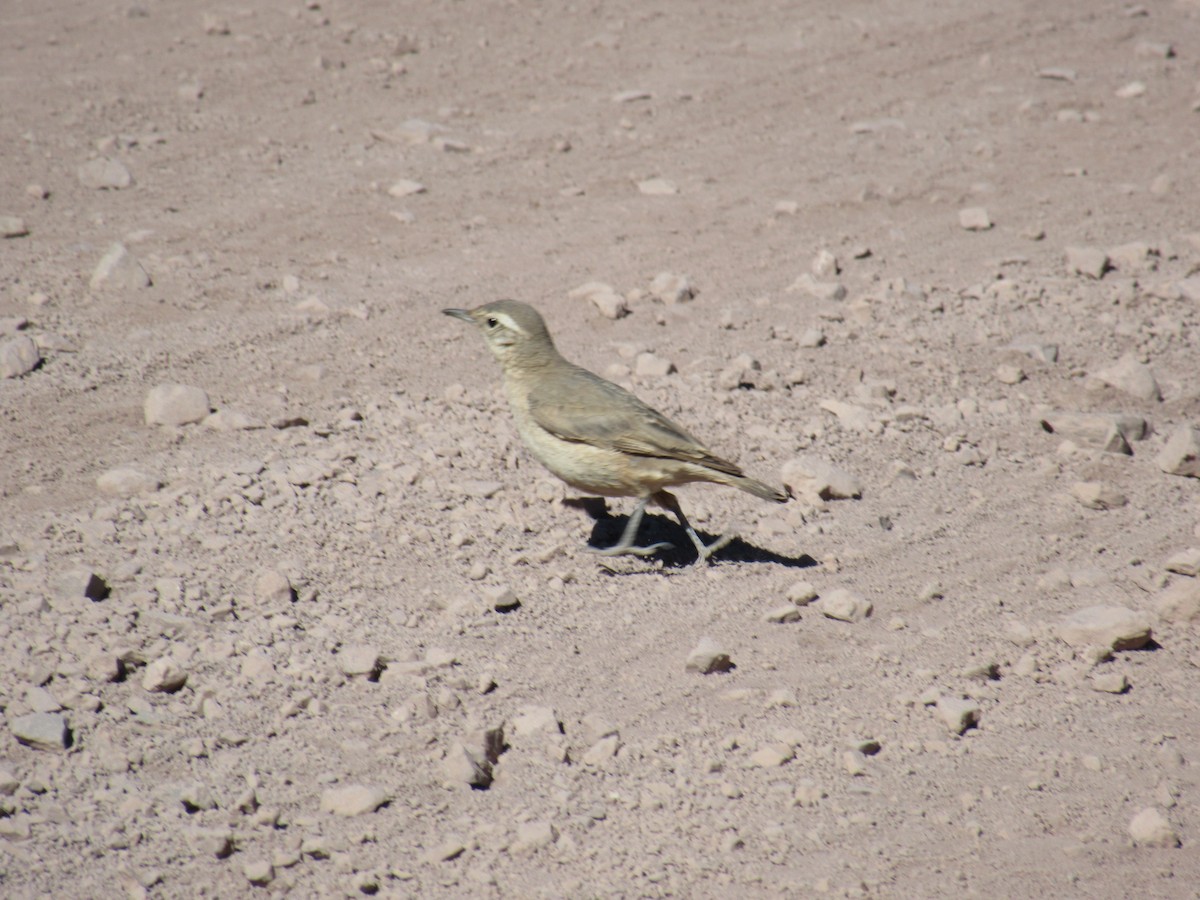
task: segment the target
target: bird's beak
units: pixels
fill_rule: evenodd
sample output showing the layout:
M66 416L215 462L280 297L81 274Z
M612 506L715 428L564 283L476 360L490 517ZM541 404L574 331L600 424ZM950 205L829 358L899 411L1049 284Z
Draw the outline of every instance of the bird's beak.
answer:
M474 323L474 320L468 310L458 308L442 309L443 314L462 320L469 323Z

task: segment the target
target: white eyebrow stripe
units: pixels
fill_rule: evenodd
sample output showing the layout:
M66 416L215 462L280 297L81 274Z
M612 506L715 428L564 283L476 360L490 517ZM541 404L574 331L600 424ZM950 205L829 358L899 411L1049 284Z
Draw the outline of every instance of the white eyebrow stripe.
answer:
M524 334L527 333L515 321L512 317L505 313L499 312L491 314L497 319L507 328L513 331Z

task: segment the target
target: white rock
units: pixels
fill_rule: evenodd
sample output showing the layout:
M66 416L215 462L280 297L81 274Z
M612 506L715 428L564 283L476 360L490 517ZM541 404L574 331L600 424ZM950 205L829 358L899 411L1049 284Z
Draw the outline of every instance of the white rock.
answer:
M10 730L17 741L38 750L62 750L70 745L70 732L66 718L58 713L36 712L11 718L9 724Z
M1141 810L1129 823L1129 833L1135 844L1142 846L1174 848L1181 844L1179 835L1164 814L1157 808L1152 807Z
M1107 415L1054 411L1040 417L1040 423L1043 430L1069 439L1079 444L1113 453L1132 455L1129 441L1136 430L1125 433L1123 426L1132 428L1132 422L1124 422L1126 417Z
M352 645L342 649L338 656L338 665L343 674L351 677L370 676L376 675L382 667L382 662L378 649L369 645Z
M789 603L771 609L766 612L763 617L765 622L773 624L785 624L800 621L802 617L799 609L793 604Z
M969 207L960 210L958 215L960 227L969 231L980 231L992 229L993 224L986 209L982 207Z
M20 335L0 344L0 375L4 378L13 378L22 376L34 370L41 363L41 357L39 349L33 339L25 335Z
M8 239L25 236L29 234L29 230L24 220L20 217L7 215L0 215L0 238Z
M86 187L92 189L110 189L119 190L130 186L133 181L130 171L121 161L106 157L101 157L88 161L80 166L77 171L77 175L81 183Z
M1115 96L1122 99L1131 99L1143 96L1147 91L1147 85L1143 82L1135 80L1128 83L1119 88L1115 92Z
M648 291L651 296L658 299L666 305L672 305L693 299L695 292L685 275L668 272L661 272L652 279Z
M760 768L776 768L785 764L795 758L795 752L792 746L780 741L764 745L750 755L750 762L752 766Z
M1085 507L1097 510L1108 510L1123 507L1128 503L1126 496L1112 486L1104 482L1096 481L1074 483L1071 489L1072 495Z
M186 672L170 657L162 657L147 665L142 681L143 690L151 692L174 693L183 687L188 677Z
M244 863L242 869L244 877L252 884L259 886L263 886L273 882L275 875L274 868L271 862L267 860L252 860Z
M831 251L823 248L817 252L810 266L810 271L816 279L827 281L837 276L841 270L837 258Z
M605 283L593 281L584 284L568 292L568 298L573 299L585 299L593 304L604 317L615 320L628 315L630 311L626 299L616 292L613 287Z
M407 179L402 179L393 183L388 189L387 193L392 197L398 199L424 193L426 192L426 188L422 183Z
M1127 677L1123 673L1115 672L1095 673L1091 679L1091 688L1096 691L1117 694L1121 694L1128 690L1129 684Z
M321 798L320 805L322 811L345 817L351 817L373 812L383 805L389 802L389 795L380 787L355 784L337 788L331 788L324 791Z
M864 487L858 478L827 461L816 457L797 457L787 461L782 467L781 476L784 485L794 496L816 498L823 500L860 498Z
M1182 624L1190 622L1200 618L1200 581L1190 578L1173 583L1157 597L1154 607L1156 614L1165 621Z
M1067 247L1065 251L1067 271L1071 274L1076 274L1095 279L1100 279L1108 269L1109 265L1108 257L1102 250L1092 247Z
M797 339L797 346L808 349L813 349L821 347L825 345L827 341L826 335L822 330L815 328L807 328ZM794 381L791 383L802 383L804 379L802 379L798 382Z
M1167 571L1190 577L1200 576L1200 548L1192 547L1174 554L1164 563Z
M190 782L181 787L178 794L179 803L190 813L199 812L218 808L218 804L216 799L209 787L201 782Z
M89 285L92 290L111 288L119 290L134 290L149 287L152 283L151 278L138 260L120 243L114 243L98 263L89 281Z
M676 368L673 363L666 359L662 358L651 352L642 352L635 358L634 371L638 376L647 377L662 377L675 372Z
M552 735L561 734L563 730L560 718L553 708L540 706L523 706L512 720L512 729L514 734L520 737L526 737L539 734L547 734Z
M618 735L609 735L594 742L585 753L582 759L583 764L593 767L600 767L615 757L620 749L621 745Z
M123 497L129 497L145 493L151 493L158 490L161 484L156 478L133 468L122 467L109 470L101 474L96 481L98 489L103 493L114 496Z
M1162 471L1169 474L1200 478L1200 431L1187 424L1180 426L1174 431L1161 452L1157 455L1155 462Z
M229 409L221 409L212 413L205 418L202 424L207 428L220 432L228 432L242 430L260 429L264 427L263 423L240 411Z
M824 399L819 402L819 407L837 417L839 424L848 429L856 431L871 431L875 420L870 410L858 405L834 399Z
M939 696L936 705L936 712L938 717L952 734L962 734L969 728L977 725L980 717L980 708L975 701L955 697Z
M797 606L803 606L807 605L817 598L818 594L812 584L806 581L798 581L790 585L785 594L787 600Z
M144 415L146 423L150 425L158 424L170 426L180 426L201 421L209 414L210 408L208 395L198 387L169 383L156 386L147 395L144 405Z
M516 839L512 846L513 853L527 853L551 845L559 839L559 833L556 827L549 821L524 822L517 826Z
M485 758L469 749L462 742L454 742L443 761L443 769L451 785L464 785L477 789L486 789L492 784L494 776L491 762Z
M817 609L825 616L832 619L853 623L861 621L870 616L873 610L872 602L842 587L831 591L819 598L812 606Z
M785 290L789 293L798 293L818 299L829 301L839 301L846 297L847 291L844 285L835 281L819 281L810 273L804 273L796 278Z
M273 606L283 605L294 600L296 595L293 587L287 576L277 570L270 569L261 572L255 580L253 588L253 596L256 602Z
M678 194L678 187L671 181L658 177L639 181L637 185L639 192L648 196L668 196Z
M1114 364L1094 373L1094 377L1107 384L1140 399L1157 401L1162 399L1161 391L1151 368L1138 360L1132 354L1125 354Z
M1066 643L1075 647L1101 646L1116 651L1139 649L1151 641L1152 631L1146 616L1124 607L1098 605L1079 610L1064 619L1057 627L1057 636Z
M730 655L713 639L709 637L702 637L687 657L685 669L690 672L697 672L701 674L710 674L716 672L725 672L734 668Z

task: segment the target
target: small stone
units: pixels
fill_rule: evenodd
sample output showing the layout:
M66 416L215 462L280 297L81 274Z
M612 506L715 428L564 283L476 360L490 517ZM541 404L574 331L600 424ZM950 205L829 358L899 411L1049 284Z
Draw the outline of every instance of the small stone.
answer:
M793 604L789 603L771 609L764 614L764 621L774 624L785 624L800 621L802 617L799 609Z
M106 157L101 157L89 161L78 168L77 175L82 185L90 189L103 190L108 189L119 190L129 187L133 181L130 171L121 161Z
M253 591L254 600L258 603L271 606L283 605L295 601L297 594L289 579L284 573L272 569L261 572L254 582Z
M252 884L259 886L264 886L271 883L275 876L274 867L269 860L252 860L244 863L242 869L245 878Z
M812 584L806 581L798 581L790 585L785 594L787 600L797 606L806 606L818 597L818 593Z
M982 231L991 229L993 224L986 209L982 207L969 207L960 210L958 215L960 227L969 231Z
M613 103L621 104L644 100L652 99L653 95L651 92L639 89L632 89L619 92L613 95L611 99Z
M38 750L60 750L69 747L71 743L71 735L66 718L58 713L36 712L12 718L9 722L10 730L17 741Z
M1065 67L1045 67L1038 70L1038 77L1043 79L1067 81L1073 83L1076 79L1076 70Z
M480 790L488 789L493 781L493 770L491 761L469 749L461 742L454 742L443 761L443 770L452 784L461 784Z
M1165 59L1172 58L1176 55L1173 47L1170 43L1145 40L1139 40L1136 44L1134 50L1136 56L1149 59Z
M149 287L152 283L150 276L136 258L120 243L114 243L98 263L91 276L89 286L94 292L108 287L119 290L135 290Z
M549 846L558 840L559 833L556 827L549 821L524 822L517 826L516 839L512 846L513 852L520 853L532 852L538 849Z
M1178 574L1190 577L1197 577L1200 573L1200 548L1193 547L1172 555L1165 563L1165 570Z
M760 768L778 768L795 758L794 748L784 742L775 742L763 746L750 755L750 763L754 766Z
M13 378L20 377L31 372L39 366L42 360L39 349L33 339L25 335L20 335L0 344L0 375L4 378Z
M668 272L661 272L652 279L648 291L650 295L667 305L673 305L685 302L694 298L695 292L685 275Z
M7 215L0 215L0 238L7 239L21 237L25 236L29 234L29 230L24 220L19 217Z
M1051 412L1041 417L1040 422L1042 429L1053 434L1057 434L1083 445L1103 450L1107 452L1132 455L1129 441L1144 438L1146 423L1141 417L1129 416L1064 412Z
M600 738L593 743L585 753L582 760L584 764L593 767L600 767L615 757L620 750L621 744L618 736L614 734Z
M829 280L836 277L841 271L837 258L831 251L823 248L817 252L809 268L815 278L823 280Z
M84 598L97 602L107 599L110 594L110 587L102 576L86 568L68 570L55 579L53 585L58 596L65 600L72 600Z
M149 664L146 668L142 682L143 689L150 692L174 693L183 687L188 677L186 672L173 660L169 657L162 657Z
M815 498L823 500L860 498L864 487L859 479L829 462L815 457L796 457L784 463L781 473L783 484L794 496Z
M812 605L825 616L835 620L853 623L860 622L871 615L873 607L870 601L846 589L838 588L827 593Z
M181 787L178 795L179 801L186 811L190 814L218 808L218 804L211 790L201 782L192 782Z
M1108 510L1123 507L1128 503L1128 499L1114 487L1104 482L1096 481L1074 483L1071 489L1072 495L1084 506L1090 509L1101 510Z
M338 656L338 665L343 674L352 677L366 677L372 680L378 676L383 667L378 649L369 645L352 645L342 649Z
M855 749L843 751L842 758L843 769L851 776L856 777L865 775L867 771L867 759L864 753Z
M834 281L818 281L811 273L804 273L796 278L785 290L789 293L796 293L827 301L841 301L847 296L847 290L842 283Z
M148 393L144 403L144 417L148 425L180 426L200 422L209 414L210 408L208 394L198 387L169 383L156 386Z
M1124 607L1098 605L1079 610L1065 618L1057 627L1057 636L1066 643L1075 647L1101 646L1114 651L1136 650L1150 642L1152 635L1151 627L1144 616Z
M678 194L678 187L671 181L658 177L639 181L636 186L641 194L649 196L669 196Z
M139 494L150 493L158 490L161 485L158 479L132 468L117 468L106 471L97 478L96 483L98 488L102 493L119 497L131 497Z
M1178 426L1154 461L1164 473L1188 477L1200 478L1200 430L1186 424Z
M1178 581L1170 586L1160 594L1155 603L1155 612L1162 619L1166 621L1181 624L1190 622L1200 618L1200 581L1188 579Z
M1092 247L1068 247L1065 251L1067 271L1071 274L1077 274L1094 279L1100 279L1109 268L1109 261L1107 256L1102 250Z
M977 725L980 717L980 708L975 701L953 697L939 696L936 705L936 712L939 718L953 734L963 734L967 729Z
M1141 846L1173 848L1179 847L1181 843L1179 835L1164 814L1157 808L1151 807L1142 810L1130 822L1129 833L1135 844Z
M626 299L616 292L613 287L605 283L592 281L584 284L568 292L568 297L572 299L585 299L592 303L603 317L616 320L628 315L630 311Z
M264 427L263 423L242 412L231 409L220 409L207 416L202 423L205 427L218 432L228 432L244 430L260 429Z
M688 655L685 670L707 675L717 672L727 672L734 668L730 655L724 651L715 640L709 637L702 637L696 646Z
M813 349L821 347L825 345L827 341L826 335L822 330L815 328L808 328L797 339L797 346L806 349ZM790 383L803 383L803 378L799 382L793 381Z
M413 180L406 179L402 179L393 183L388 189L387 193L392 197L398 199L424 193L426 192L426 187L422 184Z
M357 784L336 788L331 788L324 791L320 803L322 811L340 816L351 817L373 812L391 800L382 788Z
M1091 679L1091 686L1094 691L1115 694L1124 694L1129 688L1128 678L1122 673L1116 672L1106 672L1093 675Z
M811 779L801 778L793 794L793 805L805 807L813 807L828 795Z
M1138 399L1157 401L1162 399L1161 391L1151 368L1138 360L1130 354L1125 354L1118 362L1095 373L1093 377Z
M995 377L1000 383L1008 385L1015 385L1020 383L1025 380L1026 376L1024 371L1020 367L1009 364L1001 364L995 371Z
M1115 96L1122 99L1131 99L1143 96L1147 91L1147 85L1143 82L1135 80L1124 85L1115 91Z
M673 363L650 352L642 352L635 358L634 373L642 377L662 377L675 372L676 368Z
M556 711L552 707L536 706L523 706L512 721L513 733L520 737L526 737L541 734L557 735L562 733L562 723Z
M506 585L484 587L482 591L485 600L494 611L501 613L509 613L521 608L521 602L513 590Z

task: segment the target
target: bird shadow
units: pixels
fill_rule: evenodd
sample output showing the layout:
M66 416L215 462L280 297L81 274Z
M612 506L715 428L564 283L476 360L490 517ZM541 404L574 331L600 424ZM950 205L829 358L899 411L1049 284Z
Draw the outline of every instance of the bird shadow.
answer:
M638 542L641 547L665 541L674 546L647 557L661 560L665 568L683 568L697 563L698 554L684 530L672 517L647 512L639 529ZM788 556L751 543L735 535L729 542L710 556L711 562L733 562L774 564L786 568L804 569L818 565L817 560L807 554ZM587 545L595 550L614 545L620 538L629 519L627 515L616 516L609 512L604 498L566 498L563 505L583 510L595 522ZM697 529L697 534L706 545L722 537Z

